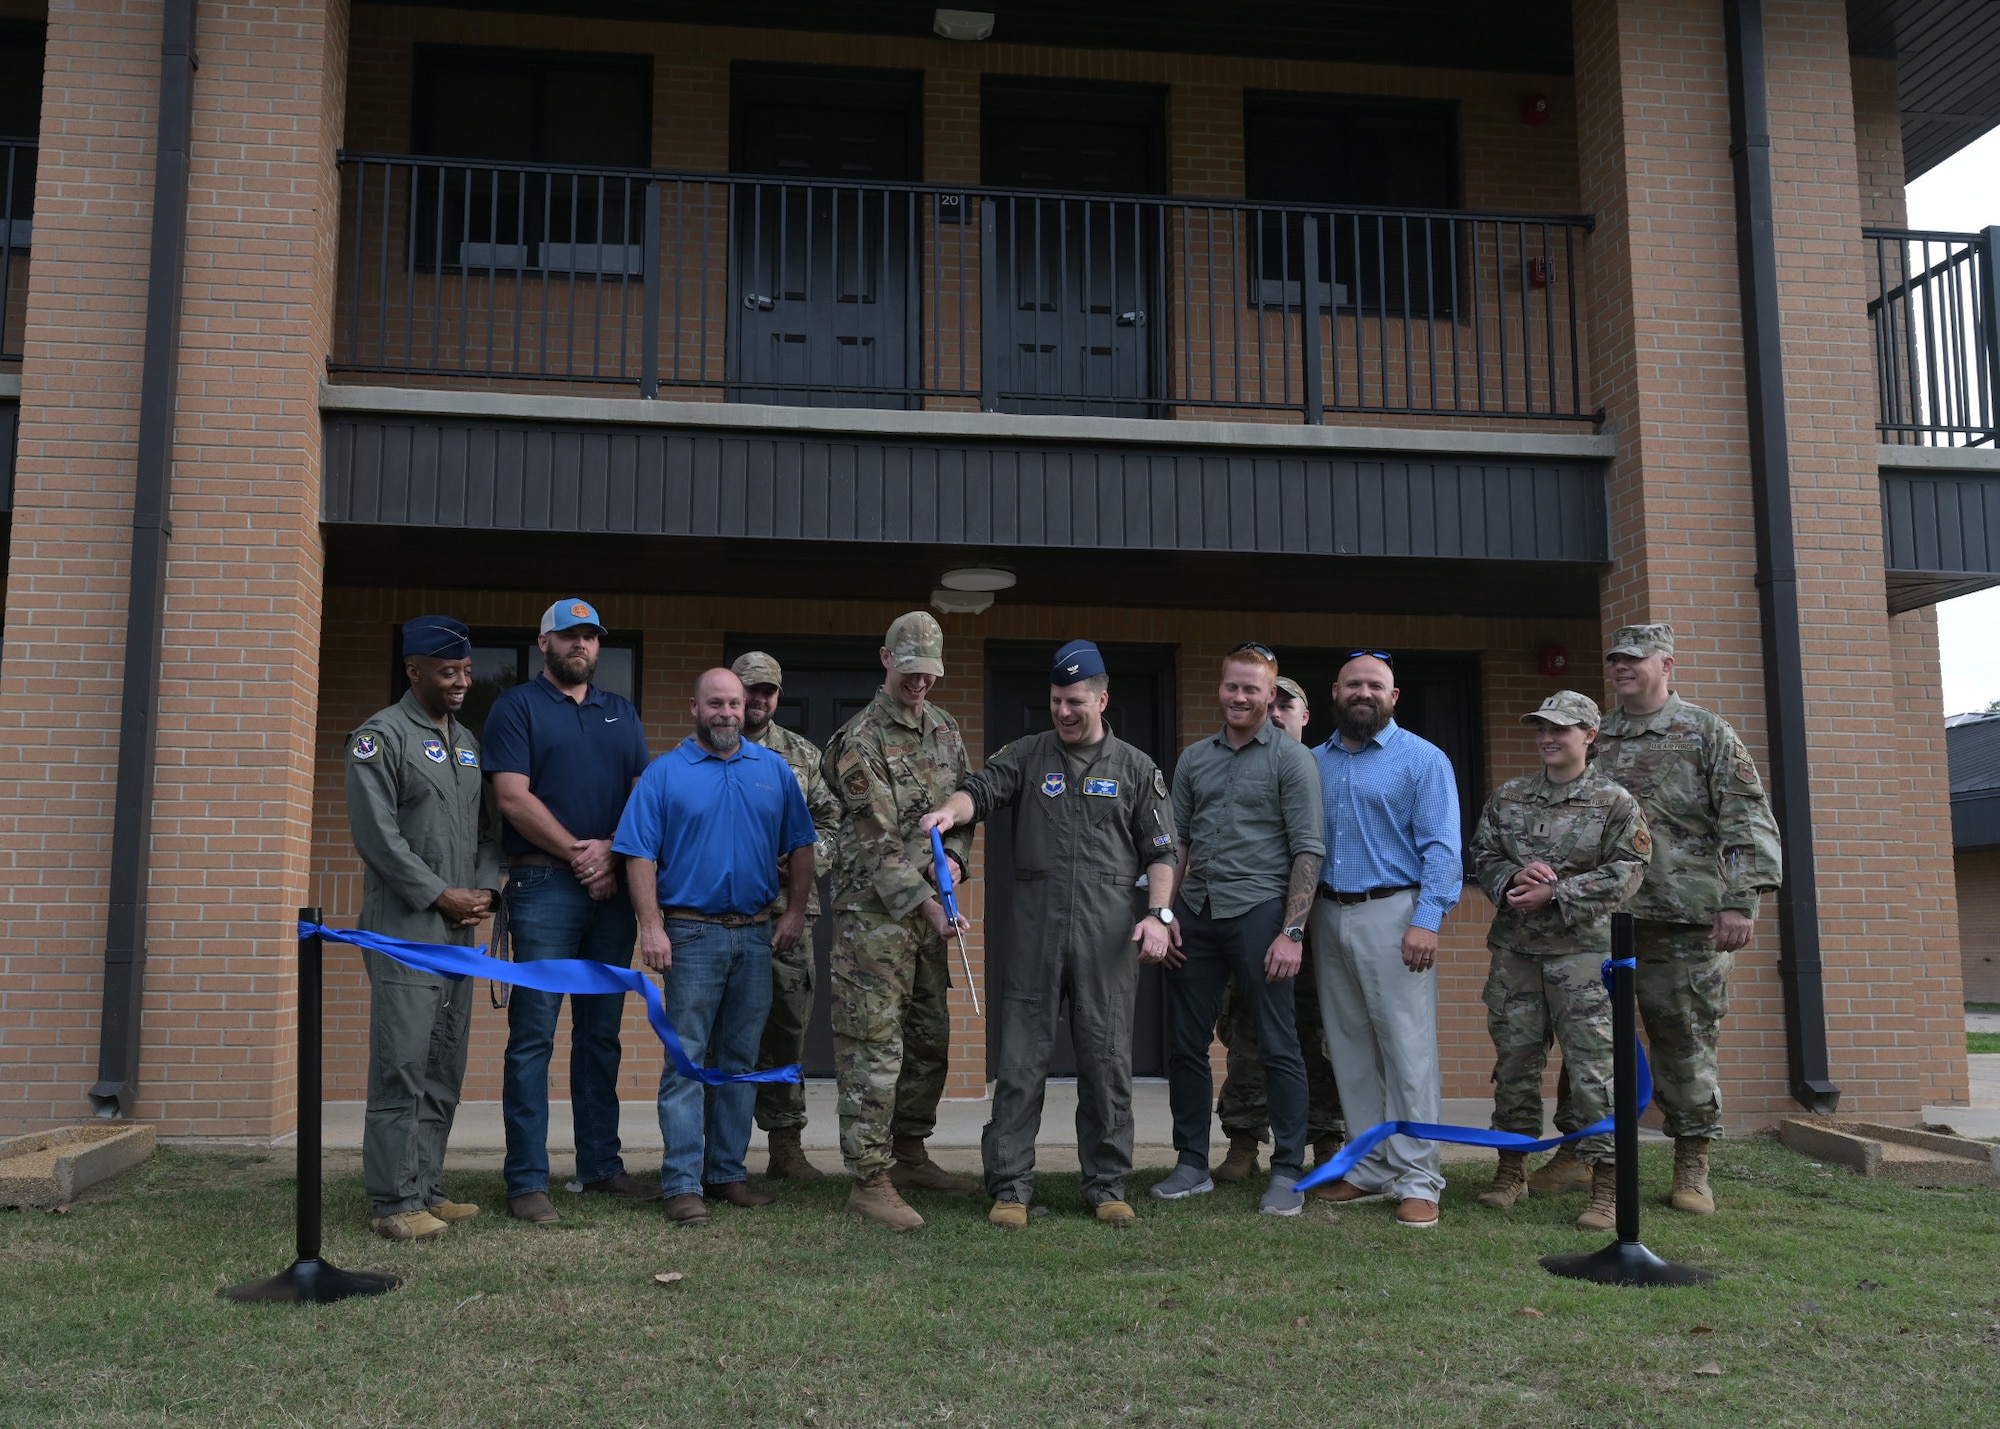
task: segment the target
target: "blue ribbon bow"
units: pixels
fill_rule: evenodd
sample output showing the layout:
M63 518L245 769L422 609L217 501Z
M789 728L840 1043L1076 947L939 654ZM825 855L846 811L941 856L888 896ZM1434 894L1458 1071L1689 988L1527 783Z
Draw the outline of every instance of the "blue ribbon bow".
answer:
M485 955L484 949L414 942L362 930L339 929L300 921L297 928L300 939L313 936L372 950L414 969L453 979L476 977L550 993L595 994L638 992L645 1001L648 1020L679 1075L709 1085L743 1082L801 1082L799 1065L735 1074L696 1065L688 1056L664 1008L659 989L642 971L587 960L561 959L506 963Z
M1318 1166L1297 1182L1295 1189L1305 1191L1343 1178L1381 1142L1395 1135L1524 1153L1546 1151L1571 1141L1614 1131L1615 1114L1574 1132L1541 1141L1517 1134L1489 1129L1405 1121L1380 1122L1351 1140L1323 1166ZM1642 1113L1651 1102L1652 1086L1649 1065L1642 1045L1635 1045L1637 1053L1637 1113ZM1605 960L1599 973L1608 990L1612 987L1614 967L1636 968L1636 959Z

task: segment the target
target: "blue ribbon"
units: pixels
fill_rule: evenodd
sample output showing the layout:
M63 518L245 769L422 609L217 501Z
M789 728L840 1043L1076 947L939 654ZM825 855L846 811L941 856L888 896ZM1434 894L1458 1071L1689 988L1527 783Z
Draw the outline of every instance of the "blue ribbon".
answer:
M959 913L949 861L938 829L933 827L929 834L934 866L934 871L940 904L948 920L956 923Z
M1301 1192L1343 1178L1381 1142L1396 1135L1524 1153L1534 1153L1552 1149L1567 1142L1612 1132L1615 1128L1615 1114L1574 1132L1541 1141L1517 1134L1489 1129L1405 1121L1378 1123L1350 1141L1324 1165L1316 1167L1295 1184ZM1650 1104L1653 1090L1649 1064L1636 1036L1638 1115ZM1614 967L1637 968L1635 959L1605 960L1599 973L1607 989L1612 988Z
M507 963L485 955L484 949L414 942L362 930L339 929L301 921L297 926L300 939L313 936L372 950L414 969L453 979L476 977L550 993L595 994L638 992L645 1001L648 1020L679 1075L711 1086L741 1082L801 1082L799 1065L734 1074L696 1065L689 1057L665 1011L659 989L643 971L586 960L560 959Z

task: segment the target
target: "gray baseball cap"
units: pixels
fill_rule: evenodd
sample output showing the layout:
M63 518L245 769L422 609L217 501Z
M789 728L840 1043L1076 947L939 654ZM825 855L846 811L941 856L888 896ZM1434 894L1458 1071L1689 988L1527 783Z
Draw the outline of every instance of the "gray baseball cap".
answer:
M782 667L773 657L763 651L750 651L738 657L730 667L745 686L768 685L781 688L783 684Z
M1634 658L1643 658L1655 654L1674 655L1674 629L1665 622L1622 627L1618 630L1606 656L1624 656Z
M944 675L943 656L944 637L940 624L927 612L919 610L902 615L890 626L884 642L890 653L893 666L898 672L928 674L940 678Z
M1601 715L1598 705L1589 697L1576 691L1564 690L1547 697L1538 708L1521 716L1521 723L1531 724L1539 721L1561 726L1582 726L1594 730L1600 727Z

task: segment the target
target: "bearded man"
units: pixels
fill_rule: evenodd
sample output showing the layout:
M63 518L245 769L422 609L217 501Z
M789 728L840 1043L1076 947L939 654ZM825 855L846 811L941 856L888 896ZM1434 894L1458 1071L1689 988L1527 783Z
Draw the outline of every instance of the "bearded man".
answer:
M502 819L502 851L509 860L505 895L514 961L585 959L629 968L637 933L633 911L619 893L619 862L610 845L631 789L647 765L648 747L637 711L630 702L593 684L604 628L592 604L572 597L551 604L539 624L544 671L498 695L484 723L485 761ZM502 1099L506 1149L503 1171L509 1212L515 1219L546 1226L560 1218L548 1194L549 1065L564 994L517 988L510 995ZM625 993L571 995L570 1096L577 1178L586 1192L639 1201L654 1193L626 1171L620 1152L618 1088Z
M1397 698L1392 658L1386 650L1351 651L1333 686L1337 732L1313 752L1321 775L1327 855L1311 917L1311 935L1329 1049L1349 1126L1361 1130L1388 1120L1440 1121L1441 1086L1436 1030L1436 958L1441 921L1457 902L1462 886L1460 814L1453 771L1444 752L1394 722ZM1397 1135L1384 1141L1343 1178L1313 1191L1315 1196L1338 1205L1396 1199L1398 1224L1413 1228L1436 1226L1444 1180L1436 1143Z

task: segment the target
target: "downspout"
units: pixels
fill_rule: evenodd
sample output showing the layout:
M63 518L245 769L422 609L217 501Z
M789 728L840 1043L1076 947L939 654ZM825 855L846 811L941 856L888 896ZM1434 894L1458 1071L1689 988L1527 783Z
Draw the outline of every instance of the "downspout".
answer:
M1774 229L1762 0L1724 0L1735 202L1764 683L1772 769L1772 798L1784 854L1784 882L1776 895L1780 948L1778 968L1784 1004L1789 1081L1792 1098L1815 1113L1832 1114L1841 1095L1829 1076L1810 788Z
M161 48L156 167L149 261L117 771L115 791L98 1074L89 1096L98 1118L131 1116L138 1083L163 601L169 527L169 502L187 210L193 69L194 0L165 0Z

